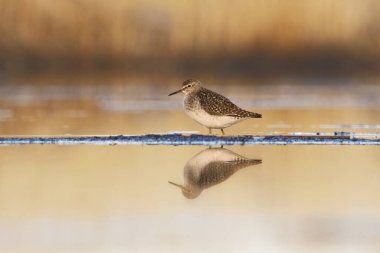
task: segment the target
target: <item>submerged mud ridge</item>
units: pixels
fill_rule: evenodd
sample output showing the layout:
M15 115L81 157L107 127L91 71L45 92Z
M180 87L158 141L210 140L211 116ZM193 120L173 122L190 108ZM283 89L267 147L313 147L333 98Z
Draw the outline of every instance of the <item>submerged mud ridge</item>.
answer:
M251 135L231 136L202 135L196 134L186 135L180 134L149 134L145 135L128 135L106 136L85 136L53 137L0 137L0 145L16 145L39 144L74 145L84 144L93 145L131 145L135 144L158 145L202 145L206 146L219 145L380 145L380 139L361 138L356 138L344 135L318 136L319 135L301 136L285 135L255 136Z

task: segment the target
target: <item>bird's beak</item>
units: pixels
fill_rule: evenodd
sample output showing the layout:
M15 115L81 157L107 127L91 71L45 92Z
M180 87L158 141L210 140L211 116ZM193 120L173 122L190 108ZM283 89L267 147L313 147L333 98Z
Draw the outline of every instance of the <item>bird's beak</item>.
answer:
M176 94L182 92L182 89L181 89L179 90L178 90L174 92L169 94L168 96L171 96Z
M185 190L187 189L183 186L170 181L167 182L182 189L182 190L186 189Z

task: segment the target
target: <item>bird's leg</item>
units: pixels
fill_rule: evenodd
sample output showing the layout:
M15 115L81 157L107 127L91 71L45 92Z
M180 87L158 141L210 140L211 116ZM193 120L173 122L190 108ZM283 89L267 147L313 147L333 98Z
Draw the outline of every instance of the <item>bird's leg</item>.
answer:
M223 128L221 128L222 136L226 135L225 134ZM221 145L221 148L223 148L223 145Z
M212 133L212 129L211 128L207 128L209 129L209 135L213 134Z

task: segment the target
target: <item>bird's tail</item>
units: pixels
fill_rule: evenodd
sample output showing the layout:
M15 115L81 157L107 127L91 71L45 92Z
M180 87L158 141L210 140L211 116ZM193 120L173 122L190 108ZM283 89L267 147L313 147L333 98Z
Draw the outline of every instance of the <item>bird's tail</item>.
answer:
M262 160L260 159L249 159L242 157L240 159L236 159L231 161L226 162L228 163L233 164L237 167L235 168L238 169L244 168L248 166L261 164L262 162Z
M250 166L251 165L255 165L263 163L262 162L262 160L260 159L249 159L248 161Z
M262 115L258 113L250 112L249 117L254 118L262 118Z

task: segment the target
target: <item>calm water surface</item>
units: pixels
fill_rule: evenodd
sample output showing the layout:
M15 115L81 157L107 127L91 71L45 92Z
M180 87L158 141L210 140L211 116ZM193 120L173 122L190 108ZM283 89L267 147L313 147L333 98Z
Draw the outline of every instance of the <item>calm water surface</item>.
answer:
M380 159L378 147L350 146L240 146L220 147L124 146L47 146L0 146L0 252L284 252L380 252ZM66 86L54 85L37 87L25 84L17 86L0 85L0 135L137 134L182 131L198 131L206 134L206 129L193 122L180 110L180 97L168 99L167 94L177 87L171 86ZM243 88L239 86L218 88L220 92L227 95L241 106L263 113L264 119L247 121L226 129L226 134L266 134L296 132L314 132L353 131L375 135L379 131L380 99L378 86L321 87L317 86L281 86Z

